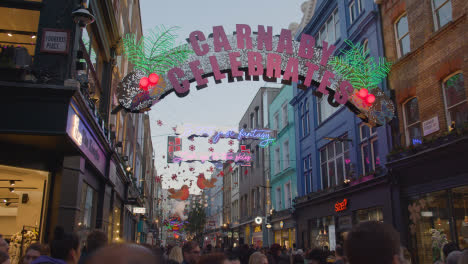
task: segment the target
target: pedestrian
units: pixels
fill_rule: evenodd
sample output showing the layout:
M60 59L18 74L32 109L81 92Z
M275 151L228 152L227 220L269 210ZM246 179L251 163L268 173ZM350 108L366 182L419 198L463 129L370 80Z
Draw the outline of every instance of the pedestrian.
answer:
M108 239L107 234L99 230L95 230L88 234L86 242L86 248L83 249L81 253L81 258L80 256L79 264L83 264L85 263L87 258L95 252L102 247L103 247L108 244Z
M10 254L8 253L9 251L9 245L6 240L5 240L1 234L0 235L0 251L5 252L3 253Z
M10 264L10 260L9 256L6 252L2 251L0 251L0 264Z
M178 246L174 246L171 250L170 254L169 252L168 260L172 260L179 264L181 264L182 263L184 259L183 258L182 249Z
M208 254L200 257L197 263L195 264L230 264L230 262L226 256L222 253L211 253L213 254Z
M346 263L344 254L344 250L342 246L339 244L337 244L335 250L335 264L344 264Z
M449 253L446 259L446 263L449 264L458 264L459 259L461 258L462 252L457 250L455 251L451 251L453 252Z
M400 242L399 235L392 226L388 225L388 224L375 221L369 221L360 224L353 228L348 235L344 245L346 257L350 264L373 264L377 263L382 264L395 264L400 263Z
M304 264L304 260L303 253L302 249L299 249L295 251L295 253L292 258L292 263L295 264Z
M79 260L80 256L79 238L76 234L70 233L66 233L62 227L59 226L54 229L54 238L50 244L50 250L51 256L42 255L32 262L32 264L77 264Z
M183 257L184 261L181 263L186 264L196 264L198 261L199 260L201 251L199 246L196 242L192 241L190 241L183 245L182 249Z
M326 262L327 256L325 251L321 249L317 248L311 250L307 257L308 263L313 264L326 264Z
M230 262L230 264L241 264L240 259L238 255L239 254L236 254L232 252L233 253L227 254L227 257Z
M468 249L465 249L462 253L459 259L458 264L468 264Z
M31 263L42 255L47 255L44 248L41 244L37 243L32 243L26 250L25 255L22 259L21 264L31 264Z
M282 249L280 245L275 243L270 248L270 253L268 256L268 263L273 264L289 264L290 262L289 258L287 256L283 255L282 254L281 249Z
M455 242L450 242L446 244L445 244L443 248L443 251L444 257L446 260L448 256L451 252L455 251L460 250L458 246Z
M266 256L263 254L259 252L256 252L252 254L249 259L249 263L247 264L268 264L268 260Z
M136 263L141 264L162 264L162 261L157 259L151 250L143 246L129 243L130 244L115 244L103 247L98 250L87 260L86 264L132 264Z

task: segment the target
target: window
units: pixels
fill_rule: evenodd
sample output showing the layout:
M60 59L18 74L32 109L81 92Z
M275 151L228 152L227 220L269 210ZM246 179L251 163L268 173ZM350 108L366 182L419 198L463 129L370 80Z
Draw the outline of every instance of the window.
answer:
M252 204L253 204L252 208L255 209L257 204L256 201L257 203L257 194L255 190L252 190Z
M259 118L260 118L259 114L259 110L257 107L255 110L255 125L257 128L261 126L260 125Z
M468 105L465 90L463 74L460 72L453 75L446 79L443 83L443 91L445 102L446 113L448 125L449 127L454 122L457 127L462 127L468 120Z
M321 46L323 41L325 41L330 44L334 44L340 37L340 28L339 21L338 10L336 9L319 31L319 33L318 40L316 44L317 46Z
M276 210L279 211L282 209L281 194L281 187L277 187L276 190Z
M280 153L280 149L278 146L275 150L275 172L276 174L280 172L280 162L281 158Z
M366 58L369 56L370 52L368 41L368 39L365 39L363 43L363 50L366 55L367 52Z
M378 142L377 133L375 128L370 129L366 124L361 124L360 128L361 150L361 157L363 169L363 174L366 174L377 168L380 164L380 158L378 148Z
M327 96L328 95L322 95L322 97L318 99L318 121L320 125L323 122L336 112L339 108L340 107L334 107L328 103Z
M275 113L274 118L274 126L276 131L279 131L279 113Z
M290 155L289 150L289 141L285 141L283 144L283 170L287 169L289 166Z
M91 188L88 184L84 183L83 184L81 204L82 211L81 220L81 227L88 229L93 229L94 227L95 218L96 214L95 207L96 209L96 194L95 190Z
M351 1L349 5L349 8L350 24L352 24L356 18L357 14L356 16L355 2L353 1Z
M418 101L416 97L411 99L404 104L404 117L405 127L406 141L407 145L421 143L422 138L421 123L419 119Z
M282 107L282 126L283 128L287 126L288 124L288 117L287 102L285 102Z
M305 183L304 187L305 193L308 193L308 187L307 189L309 179L309 175L310 171L309 170L309 166L308 161L309 161L308 157L305 157L303 160L303 165L304 181Z
M260 156L261 154L259 146L257 145L255 148L255 167L259 167L260 166L259 162L260 164Z
M303 104L300 105L301 122L301 126L302 130L301 131L302 137L304 137L309 134L310 129L309 124L309 109L308 100L306 99Z
M397 44L397 49L398 57L401 57L410 52L410 39L409 35L408 24L407 15L405 14L397 20L395 24L395 28Z
M363 5L362 0L357 0L358 8L358 9L357 13L360 14L361 13L363 9Z
M435 26L435 30L437 30L445 25L452 20L452 11L451 0L431 0L433 13L434 22Z
M330 143L320 150L321 179L322 181L322 189L326 189L342 183L344 182L344 178L349 168L348 166L350 157L349 150L349 146L346 141L342 142L335 141ZM347 138L346 134L342 138Z
M128 17L128 23L130 28L131 28L133 16L133 0L128 0L128 12L129 10Z
M255 118L253 112L250 116L250 126L252 129L255 128Z
M285 184L285 208L290 208L291 206L291 186L290 182L289 182Z

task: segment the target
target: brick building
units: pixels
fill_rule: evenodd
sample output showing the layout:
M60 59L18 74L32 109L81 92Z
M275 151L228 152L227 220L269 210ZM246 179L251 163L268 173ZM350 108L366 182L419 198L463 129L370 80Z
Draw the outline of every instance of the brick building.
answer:
M399 131L396 135L396 141L401 145L389 154L387 166L399 187L394 194L401 202L394 208L395 224L401 231L403 243L408 247L412 255L413 263L432 263L441 257L433 250L430 230L437 229L451 241L457 243L462 249L468 246L468 217L466 217L466 205L468 201L468 167L466 161L466 150L468 146L468 106L467 97L468 93L467 72L468 68L467 17L468 2L461 0L436 1L432 0L380 1L385 55L394 64L388 78L389 86L394 92L398 115Z

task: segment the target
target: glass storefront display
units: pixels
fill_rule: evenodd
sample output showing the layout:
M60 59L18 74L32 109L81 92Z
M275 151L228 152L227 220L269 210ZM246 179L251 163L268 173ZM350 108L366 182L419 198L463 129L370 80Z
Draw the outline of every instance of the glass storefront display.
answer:
M355 225L363 222L372 221L378 221L383 222L383 212L382 208L378 207L373 207L375 208L370 208L366 209L358 210L353 213L354 217L353 222Z
M311 248L317 247L318 248L324 248L326 247L331 250L334 250L336 246L336 242L335 223L334 216L328 216L320 218L314 219L309 223L310 227L310 240Z
M468 218L467 214L468 204L468 186L465 186L457 188L419 195L411 197L408 204L409 223L409 232L411 240L410 245L413 256L418 263L433 263L439 260L443 261L442 247L449 242L456 242L462 249L467 248L468 236Z

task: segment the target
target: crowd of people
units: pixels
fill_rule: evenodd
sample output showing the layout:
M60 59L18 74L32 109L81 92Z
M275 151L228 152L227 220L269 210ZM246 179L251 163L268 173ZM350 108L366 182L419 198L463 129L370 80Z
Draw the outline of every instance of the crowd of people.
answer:
M275 243L270 248L256 248L252 246L244 245L238 247L223 249L219 247L213 248L210 244L202 250L199 244L193 241L187 242L180 246L169 245L165 247L125 243L112 244L107 242L107 234L97 230L90 233L87 237L85 247L81 249L79 237L74 234L64 232L63 228L57 227L55 231L53 240L47 245L33 244L27 248L19 264L144 264L323 264L327 263L346 264L411 264L411 258L409 252L400 245L399 234L389 225L373 221L360 224L351 230L343 244L336 245L335 250L330 252L327 248L319 248L304 250L295 248L287 249ZM450 243L445 245L443 250L445 263L441 261L434 264L468 264L468 250L460 251L455 243ZM0 235L0 264L10 264L8 252L9 244Z

